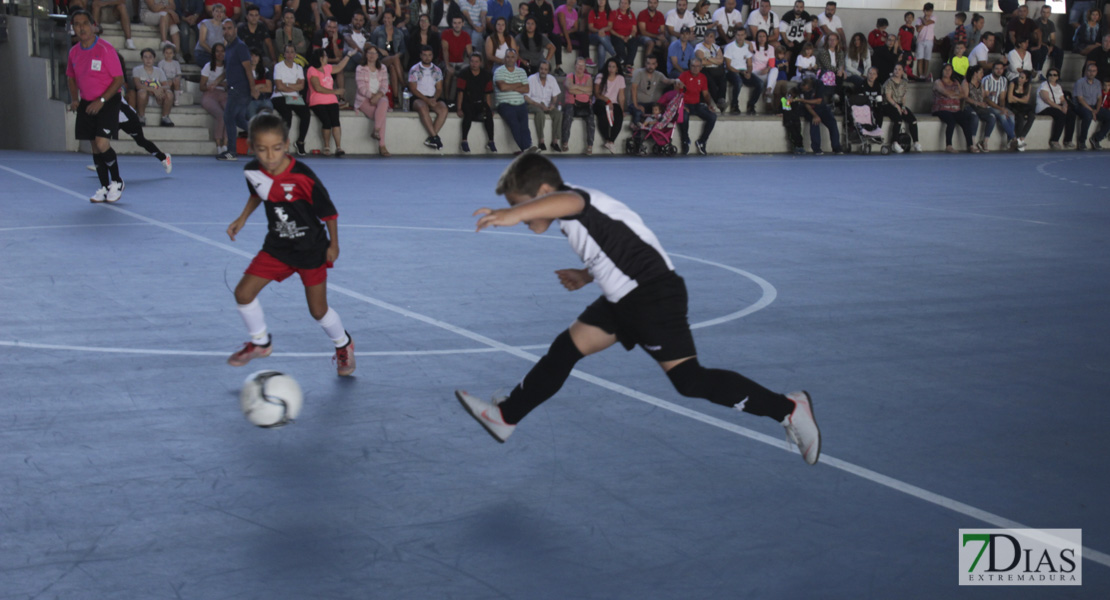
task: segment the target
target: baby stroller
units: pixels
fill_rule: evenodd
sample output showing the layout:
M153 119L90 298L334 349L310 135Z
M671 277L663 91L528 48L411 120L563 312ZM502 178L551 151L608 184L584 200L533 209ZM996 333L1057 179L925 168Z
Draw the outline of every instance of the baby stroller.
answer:
M881 145L883 133L874 116L874 109L866 96L859 94L848 96L844 110L846 135L847 139L846 150L850 153L853 145L859 145L861 154L871 154L871 144L879 144L882 148L882 153L886 154L889 150Z
M674 126L683 119L683 112L684 102L682 92L675 90L663 94L658 104L663 108L656 122L635 127L633 136L626 140L626 153L630 155L648 156L648 139L655 143L651 147L651 155L672 157L677 154L677 149L671 142Z

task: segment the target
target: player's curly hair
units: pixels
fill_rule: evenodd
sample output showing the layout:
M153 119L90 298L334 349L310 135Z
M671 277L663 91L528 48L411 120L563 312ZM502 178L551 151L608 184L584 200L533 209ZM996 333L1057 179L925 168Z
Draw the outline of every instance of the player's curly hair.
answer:
M539 188L545 183L557 189L564 185L559 171L549 159L537 152L524 152L508 166L501 176L494 192L499 195L511 194L521 194L532 197L536 195Z
M249 138L252 144L258 135L264 132L273 132L281 134L283 141L289 139L289 130L281 116L268 110L264 110L251 119L249 126Z

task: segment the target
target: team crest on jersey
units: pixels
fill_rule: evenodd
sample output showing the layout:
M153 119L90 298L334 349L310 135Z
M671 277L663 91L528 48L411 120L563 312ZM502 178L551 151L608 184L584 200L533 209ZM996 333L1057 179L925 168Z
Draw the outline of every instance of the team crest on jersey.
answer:
M283 207L279 206L274 206L273 210L279 221L275 225L275 231L281 237L287 239L296 239L305 235L305 231L309 229L308 227L298 227L296 223L289 220L289 218ZM282 184L283 186L288 185L292 188L291 184Z
M280 184L282 188L285 192L285 201L293 201L293 194L292 194L296 187L296 184L290 183L284 183Z

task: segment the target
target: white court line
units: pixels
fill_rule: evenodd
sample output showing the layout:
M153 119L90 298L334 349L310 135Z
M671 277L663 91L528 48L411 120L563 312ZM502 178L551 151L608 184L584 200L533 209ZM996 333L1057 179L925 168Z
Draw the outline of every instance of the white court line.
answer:
M824 454L821 464L852 474L877 484L1000 528L1035 529L1031 527L854 464ZM707 415L575 369L572 376L611 391L668 411L783 450L783 444L779 439L718 418ZM469 330L339 286L328 283L329 289L375 306L453 333L531 362L537 362L541 357ZM112 205L101 205L108 208L213 246L220 247L239 254L245 254L238 249L198 236L175 227ZM85 196L0 164L0 169L42 184L72 196L87 200ZM1110 568L1110 555L1083 545L1083 558Z
M179 356L215 356L224 357L228 356L228 351L201 351L109 347L49 344L18 341L0 341L0 347L27 348L32 349L146 355ZM487 353L500 352L498 348L484 347L445 350L373 351L359 351L355 354L360 357L421 356ZM334 353L322 352L275 352L270 355L276 358L328 358L334 356ZM517 347L523 350L543 350L549 345L538 344Z

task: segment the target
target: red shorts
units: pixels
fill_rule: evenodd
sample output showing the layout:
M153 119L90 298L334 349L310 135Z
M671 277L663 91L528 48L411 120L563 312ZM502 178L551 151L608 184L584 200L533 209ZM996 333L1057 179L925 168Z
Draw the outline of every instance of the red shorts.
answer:
M328 262L321 266L313 269L304 269L291 266L281 261L264 251L260 251L252 261L244 273L280 282L295 273L299 274L304 286L309 287L327 282L327 269L333 267L332 263Z

